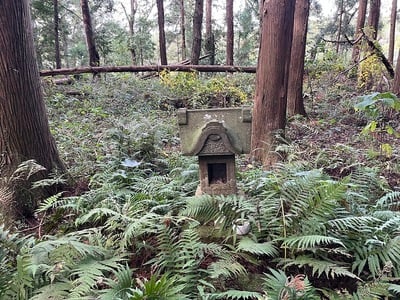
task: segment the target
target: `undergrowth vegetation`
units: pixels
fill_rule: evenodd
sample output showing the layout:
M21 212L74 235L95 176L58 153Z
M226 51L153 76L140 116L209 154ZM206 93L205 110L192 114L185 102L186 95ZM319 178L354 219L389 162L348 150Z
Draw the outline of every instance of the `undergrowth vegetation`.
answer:
M267 172L244 157L238 157L237 179L241 194L228 196L194 195L199 182L196 157L182 157L175 115L177 107L183 106L195 108L251 104L253 78L250 74L208 77L191 74L162 73L161 78L141 79L131 75L106 76L96 81L83 79L70 86L46 85L46 94L52 131L72 179L71 188L42 202L36 212L36 225L11 228L0 226L0 299L293 299L396 299L400 293L400 238L398 146L396 139L391 139L391 154L374 151L377 142L360 134L372 118L354 107L361 101L339 81L330 87L325 95L315 89L307 103L310 119L296 118L289 120L286 141L278 150L286 155L286 160ZM236 220L244 220L250 224L250 232L242 236L237 230ZM395 131L395 120L386 120ZM52 179L38 184L52 184Z

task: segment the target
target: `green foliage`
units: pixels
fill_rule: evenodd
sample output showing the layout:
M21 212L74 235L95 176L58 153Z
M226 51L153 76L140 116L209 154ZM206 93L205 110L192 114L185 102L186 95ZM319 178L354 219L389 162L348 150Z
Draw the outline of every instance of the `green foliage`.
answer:
M185 99L185 106L192 108L217 107L224 107L239 106L245 104L250 94L239 83L227 76L215 76L205 80L200 78L199 74L194 72L177 72L161 71L160 76L163 84L170 89L175 98Z
M377 54L367 53L368 56L364 60L360 62L360 66L358 72L358 84L359 88L367 91L378 90L382 89L382 78L384 74L385 70L383 64ZM368 46L363 46L366 47Z
M298 275L294 277L287 277L283 271L279 270L270 269L269 274L265 274L265 280L264 284L265 290L268 296L272 299L299 299L319 299L314 289L309 282L307 278L303 275Z
M385 155L387 157L392 157L393 151L392 142L387 138L390 137L399 138L400 134L396 131L392 125L393 124L393 120L398 118L394 115L400 111L400 101L397 96L389 92L383 93L376 92L371 94L360 97L362 101L356 104L354 107L356 111L362 111L370 118L370 122L366 125L362 131L363 135L375 137L379 143L380 151L381 155Z

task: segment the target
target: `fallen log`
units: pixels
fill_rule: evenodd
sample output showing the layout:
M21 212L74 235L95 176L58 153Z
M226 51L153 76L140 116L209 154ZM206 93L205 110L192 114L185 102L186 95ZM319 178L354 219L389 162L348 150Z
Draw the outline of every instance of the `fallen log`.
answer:
M48 70L44 70L40 71L40 76L45 77L45 76L66 75L71 75L87 73L98 74L98 73L119 72L159 72L165 70L170 71L193 72L195 71L200 72L223 72L232 73L236 72L249 73L256 73L256 67L242 66L209 65L184 65L178 64L176 65L158 65L136 66L108 66L90 67L68 68Z

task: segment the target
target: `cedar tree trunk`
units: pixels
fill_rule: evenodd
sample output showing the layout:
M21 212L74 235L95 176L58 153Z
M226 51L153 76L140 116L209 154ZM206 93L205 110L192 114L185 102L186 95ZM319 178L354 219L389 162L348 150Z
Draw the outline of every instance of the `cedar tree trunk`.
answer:
M82 12L83 22L85 30L86 40L89 56L89 65L92 66L99 66L100 64L100 58L95 44L94 33L92 27L91 17L88 2L88 0L80 0Z
M130 15L128 15L125 11L128 21L128 25L130 38L129 49L131 56L133 66L137 64L137 57L136 50L134 44L135 32L134 30L135 18L137 10L137 0L131 0L130 3Z
M362 29L363 29L365 25L367 6L367 0L359 0L358 14L356 28L355 37L355 41L357 41L362 33ZM360 42L356 42L353 46L352 56L352 60L354 64L358 64L360 57Z
M288 116L301 115L306 116L306 112L304 107L303 94L303 87L304 67L308 21L310 4L310 0L296 0L295 14L294 19L293 36L291 54L288 88L287 105L287 112Z
M295 7L295 1L291 0L265 0L263 4L262 15L261 35L256 77L256 84L255 97L253 111L252 133L251 146L253 159L261 161L265 168L278 161L279 157L275 151L278 136L284 134L286 122L287 93L288 79L293 28L293 23Z
M393 64L394 54L395 34L396 27L397 7L397 0L393 0L392 3L391 13L390 30L389 45L389 49L388 58L389 62Z
M29 4L29 0L1 0L0 6L0 123L0 206L3 211L7 210L16 217L30 217L37 204L37 198L33 199L32 194L26 193L30 187L30 180L45 178L49 172L58 170L65 171L62 163L59 158L55 143L50 133L36 60L31 23ZM6 180L15 170L18 165L27 160L34 160L46 169L34 178L27 178L23 181L13 182L13 180ZM10 192L8 199L4 195L5 189ZM45 197L50 195L41 194Z
M186 58L186 51L187 53L186 46L186 34L185 15L185 11L184 0L180 0L180 12L181 38L181 44L182 60L185 60Z
M397 58L397 62L396 66L394 79L393 83L393 87L392 89L393 93L400 97L400 48L399 50L398 56Z
M53 7L54 29L55 55L56 69L61 69L61 62L60 49L59 30L59 19L58 4L58 0L53 0Z
M201 50L201 41L202 37L201 33L202 29L203 9L203 0L195 0L195 6L193 20L193 39L192 43L191 60L191 64L196 65L200 62L199 61Z
M209 58L209 64L214 66L215 62L215 44L214 35L212 31L212 0L206 0L206 27L206 35L205 46L206 54L211 56Z
M340 5L338 8L339 21L338 28L337 40L336 47L336 53L339 53L340 47L340 43L342 31L343 25L343 20L344 8L343 10L344 4L344 0L342 0L340 1Z
M226 0L226 29L227 27L226 36L226 65L233 65L234 61L234 55L233 57L234 47L234 32L233 11L233 0Z
M370 0L370 8L368 18L368 25L371 29L372 31L371 38L375 40L377 37L379 23L380 13L381 0Z
M161 65L168 65L167 61L166 44L165 32L164 25L165 21L164 20L164 7L163 0L157 0L158 21L159 31L159 45L160 55Z

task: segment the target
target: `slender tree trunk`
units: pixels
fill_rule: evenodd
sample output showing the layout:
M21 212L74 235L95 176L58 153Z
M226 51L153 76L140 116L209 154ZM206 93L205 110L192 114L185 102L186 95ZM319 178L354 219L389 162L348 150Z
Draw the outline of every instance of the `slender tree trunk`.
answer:
M277 136L283 136L286 123L287 91L290 57L293 29L293 24L295 5L294 0L265 0L263 4L262 15L262 27L256 77L256 87L253 114L251 147L253 159L260 161L267 167L278 161L279 157L275 152L275 147L278 141Z
M392 90L394 94L396 94L399 98L400 96L400 49L399 47L399 52L398 54L396 66L395 73Z
M215 62L215 44L214 35L212 31L212 0L206 0L206 29L206 37L205 46L206 54L211 56L209 58L209 64L214 66Z
M82 12L84 28L85 28L86 42L88 50L89 56L89 65L92 66L99 66L100 64L100 57L96 48L93 29L92 28L92 24L89 6L88 4L88 0L80 0Z
M365 25L367 6L367 0L359 0L358 14L357 21L356 30L354 39L356 42L359 38L360 34L362 34L362 29L363 29ZM356 64L359 62L360 54L360 43L358 42L353 45L352 58L353 63Z
M60 48L59 29L59 19L58 4L58 0L53 0L53 9L54 29L55 55L56 69L60 69L62 67L61 62Z
M344 5L344 1L342 0L341 0L340 5L340 7L338 7L339 21L338 27L338 31L336 47L336 53L339 53L340 47L340 43L342 30L343 24Z
M371 38L376 40L378 31L379 26L380 12L381 0L370 0L370 6L368 18L368 26L372 29Z
M201 44L202 36L201 32L202 28L203 12L203 0L195 0L195 6L193 20L193 39L192 43L191 62L194 66L195 65L199 64L199 59L201 51Z
M226 29L227 27L226 36L226 65L233 65L234 61L234 32L233 11L233 0L226 0Z
M37 204L28 192L31 178L16 182L5 180L21 162L33 159L47 170L40 173L36 179L44 178L52 171L59 169L64 171L63 165L59 158L55 143L50 133L42 91L33 40L29 4L29 0L1 0L0 6L0 121L0 207L8 212L30 217ZM4 197L4 190L10 191L8 203Z
M158 21L159 31L159 40L160 60L162 65L168 65L167 61L166 44L165 32L164 25L165 21L164 20L164 7L163 0L157 0Z
M185 16L185 11L184 0L180 0L180 9L181 35L181 44L182 60L185 60L187 56L186 51L187 53L186 40L186 35Z
M134 44L135 32L134 28L137 9L137 0L130 0L130 12L129 16L124 7L126 16L128 20L129 36L129 51L131 55L132 64L135 65L137 64L137 57L136 48Z
M396 28L397 8L397 0L393 0L392 3L391 13L390 30L389 45L389 49L388 58L389 62L393 64L394 54L395 34Z
M296 0L296 3L294 19L293 36L291 54L289 77L287 103L288 101L287 112L288 116L301 115L306 116L303 98L303 87L304 67L308 21L310 4L310 0Z

